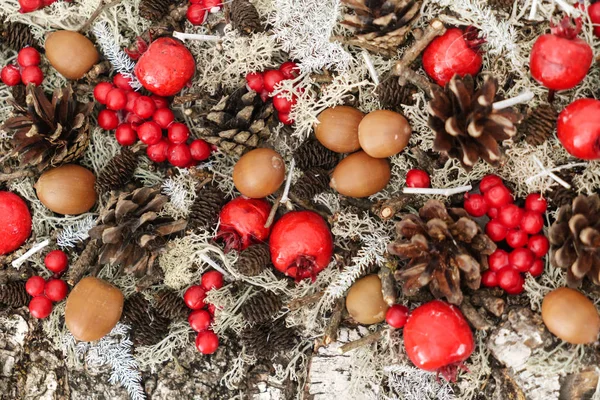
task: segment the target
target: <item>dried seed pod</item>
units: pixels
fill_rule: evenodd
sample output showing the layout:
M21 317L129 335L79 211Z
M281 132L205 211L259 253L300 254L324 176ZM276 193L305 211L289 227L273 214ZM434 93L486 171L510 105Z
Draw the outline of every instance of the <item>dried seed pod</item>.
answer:
M282 352L291 350L296 345L297 337L295 330L286 326L284 319L281 318L273 322L269 321L246 329L241 336L241 340L249 353L261 359L269 359L273 356Z
M218 188L211 185L207 185L197 191L196 200L190 208L189 221L188 226L193 229L210 229L215 225L218 219L219 213L226 200L225 194Z
M518 131L523 135L526 142L533 146L537 146L543 144L546 140L552 136L556 127L556 122L558 117L558 113L551 104L543 104L529 111L528 115L522 123L518 127Z
M160 316L171 320L184 319L190 311L180 295L174 291L170 290L163 290L158 293L157 292L155 310Z
M264 31L260 21L260 18L255 6L247 0L233 0L230 6L230 15L232 26L239 31L246 34L254 33Z

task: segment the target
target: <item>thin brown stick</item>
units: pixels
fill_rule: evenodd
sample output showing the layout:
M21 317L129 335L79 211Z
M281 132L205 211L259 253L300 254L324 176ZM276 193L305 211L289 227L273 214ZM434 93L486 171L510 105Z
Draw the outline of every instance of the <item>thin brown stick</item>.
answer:
M384 335L387 331L387 329L382 329L352 342L350 342L338 348L338 354L344 354L352 350L372 344L382 339Z
M384 301L390 306L396 303L397 298L396 295L396 282L394 277L392 273L388 267L384 265L381 268L379 274L382 288L381 289Z
M342 36L333 36L330 41L336 41L343 44L352 46L356 46L364 49L370 52L381 55L387 57L392 57L396 55L396 51L391 51L371 44L359 39L346 37Z
M186 94L174 97L173 102L172 100L172 105L179 105L194 101L202 98L205 95L198 93L189 93L187 94Z
M477 306L482 306L489 312L497 317L503 316L505 310L506 302L501 298L496 296L490 293L479 291L471 297L472 303Z
M69 284L74 285L79 282L84 275L95 265L98 254L99 248L99 243L95 240L90 240L77 260L71 266L67 272L67 276L66 279Z
M267 220L264 226L265 228L269 228L273 223L278 209L282 199L283 193L281 190L275 201L270 212Z
M326 220L327 220L332 216L314 206L311 203L299 198L295 195L291 193L290 192L289 197L292 201L298 205L303 208L317 213L321 216Z
M402 194L387 200L378 203L373 206L372 211L376 215L383 220L388 220L394 218L397 213L410 203L414 196Z
M0 182L4 182L22 178L35 176L35 172L33 170L27 169L23 169L25 170L19 170L9 173L0 174Z
M324 294L324 290L316 293L292 300L287 306L290 311L294 311L299 309L307 305L313 304L319 301Z
M417 87L422 90L431 98L435 90L439 88L439 86L431 82L425 77L419 74L412 69L406 68L400 72L397 76L398 76L400 86L404 86L407 82L411 83Z
M117 5L122 1L120 0L114 0L114 1L104 4L102 1L97 8L87 21L86 21L77 32L82 33L86 32L93 23L100 15L103 12L109 8L110 8Z
M342 297L336 301L332 314L328 323L325 329L325 332L321 342L322 345L326 346L336 341L338 337L339 326L341 322L344 308L345 299Z

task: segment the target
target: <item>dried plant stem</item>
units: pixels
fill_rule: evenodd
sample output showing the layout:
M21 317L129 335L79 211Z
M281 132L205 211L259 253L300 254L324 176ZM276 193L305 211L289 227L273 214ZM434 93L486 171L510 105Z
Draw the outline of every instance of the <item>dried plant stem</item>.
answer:
M21 256L14 260L11 264L13 267L18 269L21 265L33 255L49 245L51 240L47 239L43 241L34 245L34 246Z
M319 301L323 296L325 292L321 291L316 293L295 299L288 303L287 308L291 311L297 310L307 305L313 304Z
M441 189L435 188L403 188L403 194L419 194L434 195L438 195L451 196L456 194L470 191L473 187L470 185L464 185L466 186L461 186L454 188Z
M379 78L377 72L369 55L367 51L363 51L362 54L365 64L366 65L372 80L377 87L380 83Z
M388 220L392 218L401 210L413 200L413 196L401 194L397 196L390 199L384 201L373 206L372 210L377 216L383 220Z
M23 169L25 170L19 170L9 173L0 174L0 182L4 182L22 178L35 176L35 172L33 170L27 169Z
M471 302L475 305L482 305L489 312L498 318L504 314L506 303L503 299L485 291L480 290L474 294L471 298Z
M330 215L323 211L313 206L311 203L299 198L292 193L291 192L289 196L292 201L298 205L303 208L314 212L320 215L321 216L326 220L330 217Z
M384 301L390 306L396 303L397 298L396 295L396 282L394 277L392 273L388 267L384 265L380 268L379 276L381 281L382 289L381 288Z
M75 285L89 270L96 262L96 259L98 255L99 248L99 244L97 240L90 240L75 263L72 264L67 273L67 282L72 285Z
M433 93L439 86L431 82L425 77L419 74L411 69L408 68L403 70L397 75L398 77L400 86L404 86L408 83L411 83L417 87L425 92L429 97L433 97Z
M289 199L289 193L292 181L292 177L295 167L296 160L293 157L290 163L287 177L281 200L281 203L288 203Z
M265 223L264 228L268 228L273 224L275 217L283 196L283 192L281 192L277 197L272 207L267 220Z
M190 102L195 101L205 96L199 93L189 93L187 94L174 97L172 104L175 105L181 105Z
M540 172L535 175L528 178L527 177L526 183L530 184L534 179L541 177L546 176L551 172L557 172L562 170L567 169L578 167L584 167L588 165L588 163L573 163L569 164L557 167Z
M566 189L571 189L571 185L553 173L544 166L537 156L533 156L534 161L538 166L544 174L546 174Z
M172 36L182 41L191 40L217 42L221 40L221 36L210 35L196 34L192 34L175 31Z
M530 102L534 97L534 93L530 91L526 91L514 97L493 103L492 106L494 110L499 110L511 107L518 104Z
M117 5L122 1L120 0L115 0L109 3L105 3L101 1L98 7L90 17L81 27L77 32L83 33L87 31L94 22L101 14L103 12L107 9Z
M325 329L325 332L321 342L322 345L326 346L336 341L338 337L339 326L341 322L344 309L344 305L345 299L342 297L336 301L332 314Z
M382 338L387 331L387 329L382 329L377 331L352 342L350 342L342 346L338 350L338 354L343 354L361 347L369 345L378 341Z
M0 284L6 283L12 281L21 280L25 280L34 274L32 268L26 268L18 270L13 268L7 267L9 268L0 269Z
M460 309L464 315L466 319L470 322L473 327L478 330L488 330L493 325L483 317L473 306L470 302L471 299L465 298L461 304Z

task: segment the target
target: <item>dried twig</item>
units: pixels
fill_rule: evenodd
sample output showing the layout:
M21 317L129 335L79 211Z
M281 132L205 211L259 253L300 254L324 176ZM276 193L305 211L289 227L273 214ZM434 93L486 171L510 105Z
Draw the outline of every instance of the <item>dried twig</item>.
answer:
M470 302L470 298L465 298L463 302L461 303L460 308L465 317L471 324L475 329L480 330L487 330L491 328L492 324L477 311Z
M304 209L312 211L318 214L326 220L328 220L328 219L331 215L321 210L314 206L309 202L299 198L295 195L293 193L289 193L289 198L295 203Z
M345 299L342 297L336 301L332 314L325 329L325 332L322 339L321 344L322 345L326 346L336 341L338 336L339 326L341 322L344 309L344 305Z
M376 215L383 220L387 220L391 219L414 199L414 196L402 194L375 204L372 208L372 212Z
M74 285L80 281L81 279L90 269L96 263L96 259L98 255L99 248L99 244L97 240L90 240L77 260L71 266L67 272L67 276L66 279L69 284Z
M379 275L381 281L382 287L381 289L384 301L390 306L396 303L396 282L394 277L392 273L389 268L385 265L383 265L380 270Z
M190 102L195 101L204 97L204 95L199 93L190 93L182 95L176 96L173 98L172 105L181 105Z
M264 226L266 228L268 228L273 224L275 217L283 196L283 191L280 191L280 192L275 201L272 207L267 220Z
M35 171L29 169L25 169L23 170L18 170L10 173L6 173L0 174L0 182L4 182L22 178L35 176Z
M316 293L295 299L288 303L287 307L290 311L294 311L299 309L307 305L313 304L317 302L321 299L324 294L324 290Z
M78 31L80 33L85 33L99 16L103 12L108 9L119 4L122 0L115 0L109 3L105 3L101 1L98 7L90 17L81 27Z
M389 329L382 329L378 331L363 337L355 341L347 343L339 348L338 349L339 354L344 354L352 350L365 346L369 345L376 342L380 340Z

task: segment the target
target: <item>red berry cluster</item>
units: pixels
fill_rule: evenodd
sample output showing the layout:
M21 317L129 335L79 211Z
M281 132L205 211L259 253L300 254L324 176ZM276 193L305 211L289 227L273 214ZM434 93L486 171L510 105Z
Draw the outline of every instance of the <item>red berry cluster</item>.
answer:
M100 82L94 89L94 97L101 104L105 105L106 109L101 110L98 116L98 125L106 130L115 130L116 140L123 146L132 146L138 139L148 146L146 150L148 156L152 161L160 163L166 161L177 167L192 167L196 162L206 160L211 154L211 146L202 139L193 140L188 144L190 131L186 125L175 121L175 117L166 99L159 96L143 96L131 88L129 79L119 73L114 76L113 82ZM162 132L167 131L166 138Z
M39 319L43 319L49 316L52 310L53 306L52 302L58 302L63 300L66 296L68 291L68 287L65 281L59 278L67 269L68 265L68 259L66 254L60 250L54 250L47 254L44 260L45 265L47 269L54 273L53 277L47 281L40 276L33 276L27 280L25 287L27 293L33 297L29 304L29 311L32 316Z
M398 304L395 304L388 308L385 318L387 324L393 328L400 329L404 327L408 319L410 312L406 306Z
M426 171L418 169L412 169L407 172L406 177L406 186L410 188L429 188L431 185L430 176Z
M280 93L274 96L270 95L281 81L293 79L298 76L298 68L297 64L291 61L286 61L276 70L267 70L263 72L254 72L246 75L246 80L248 89L259 93L263 101L267 101L268 97L273 97L273 104L278 113L278 117L281 122L286 125L291 125L294 121L288 116L292 108L296 103L298 97L293 94Z
M21 13L27 13L35 11L43 8L52 4L58 0L18 0L21 7L19 11ZM66 2L70 2L72 0L65 0Z
M219 345L219 341L218 337L210 328L214 314L215 308L213 304L206 304L205 301L207 292L213 289L220 289L223 285L223 276L220 272L212 270L205 273L202 276L200 285L195 285L188 288L184 295L184 303L193 311L189 314L188 321L192 329L198 333L195 341L197 350L203 354L213 354L217 349Z
M221 10L223 5L221 0L190 0L190 4L187 10L187 14L186 15L189 22L193 25L202 25L206 21L208 13L215 13Z
M26 85L32 83L37 86L43 82L44 76L42 71L39 66L41 59L39 52L34 47L25 47L18 52L17 61L18 66L11 64L4 67L0 73L0 77L3 83L9 86L15 86L21 83Z
M549 249L549 241L541 232L544 224L543 215L547 208L547 202L538 194L529 194L525 200L525 207L521 208L513 203L512 193L505 187L501 178L495 175L488 175L480 182L480 190L482 194L465 194L464 209L473 217L481 217L487 214L490 219L485 228L486 234L494 241L498 243L504 241L513 250L509 252L499 249L489 256L489 270L482 275L482 282L484 286L491 287L499 286L510 294L518 294L523 291L524 277L520 274L528 272L535 277L542 275L544 268L544 263L541 258L545 256Z

